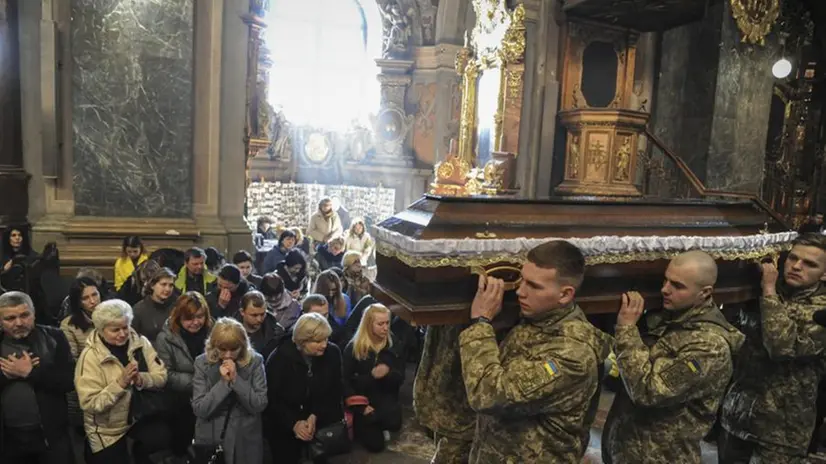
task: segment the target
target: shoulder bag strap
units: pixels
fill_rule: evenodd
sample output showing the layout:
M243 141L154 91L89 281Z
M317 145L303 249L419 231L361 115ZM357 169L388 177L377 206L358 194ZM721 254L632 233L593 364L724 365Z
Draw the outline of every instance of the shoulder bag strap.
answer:
M223 443L228 426L231 413L235 405L235 401L233 400L230 405L225 416L225 421L223 425L219 440L219 441L222 445Z

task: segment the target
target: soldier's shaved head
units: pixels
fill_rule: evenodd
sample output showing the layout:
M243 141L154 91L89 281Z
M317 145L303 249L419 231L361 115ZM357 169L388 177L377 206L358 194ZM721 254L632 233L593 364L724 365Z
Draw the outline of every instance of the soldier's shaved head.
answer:
M718 273L716 262L709 254L699 250L694 250L680 254L671 261L671 265L682 267L691 267L694 271L692 275L695 284L701 287L710 286L714 286L716 282Z
M666 269L664 283L661 291L663 298L663 307L668 310L683 310L703 304L708 301L711 296L717 277L717 267L713 258L703 251L690 251L681 254L674 258Z

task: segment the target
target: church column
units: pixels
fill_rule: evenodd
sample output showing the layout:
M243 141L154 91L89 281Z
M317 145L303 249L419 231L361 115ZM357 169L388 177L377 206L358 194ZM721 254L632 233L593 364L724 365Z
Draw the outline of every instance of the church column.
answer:
M248 79L255 81L256 76L248 76L249 60L257 60L258 56L249 56L250 25L243 20L251 14L251 6L258 0L225 0L224 5L221 64L220 123L219 195L218 208L219 215L227 231L227 251L232 254L239 249L249 249L251 245L251 232L243 217L243 209L245 194L245 185L246 147L245 143L247 112L246 100Z
M662 37L660 74L652 120L655 131L671 150L686 161L695 174L711 189L757 193L761 187L765 149L774 79L771 73L772 64L779 56L775 36L766 37L766 46L745 44L741 40L741 34L732 16L730 2L723 2L711 6L702 21L666 31Z
M15 223L22 224L27 222L28 202L27 184L30 178L23 166L21 123L21 59L19 33L20 18L18 11L21 3L17 0L0 1L0 98L3 110L0 120L0 180L0 196L6 199L0 207L0 225L4 226Z

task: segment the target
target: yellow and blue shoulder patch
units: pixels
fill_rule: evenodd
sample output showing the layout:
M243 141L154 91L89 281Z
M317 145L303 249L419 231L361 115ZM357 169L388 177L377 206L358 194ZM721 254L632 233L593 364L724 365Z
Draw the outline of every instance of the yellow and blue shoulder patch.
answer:
M663 382L669 389L674 390L685 384L690 382L693 378L702 374L702 367L696 359L691 359L687 360L679 360L667 368L662 371L659 375Z
M559 369L558 368L556 364L553 360L547 360L542 366L549 376L553 377L557 374Z
M560 377L561 373L557 362L551 359L534 363L529 367L522 370L515 375L515 381L522 394L527 397L537 392L550 383Z

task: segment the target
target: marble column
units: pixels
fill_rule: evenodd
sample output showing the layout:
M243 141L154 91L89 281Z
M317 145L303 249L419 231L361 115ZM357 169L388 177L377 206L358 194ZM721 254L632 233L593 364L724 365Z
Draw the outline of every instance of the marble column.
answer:
M698 177L711 189L756 193L760 190L774 78L771 74L771 66L778 56L779 49L773 36L767 37L765 46L741 44L739 31L732 17L729 2L721 2L710 7L703 21L666 31L662 38L660 75L652 118L654 129L674 153L683 158Z
M72 0L73 103L72 108L74 159L75 212L79 215L145 217L171 217L192 216L192 170L193 59L194 0L166 0L162 2L134 2L130 0Z
M541 197L549 195L553 184L554 174L558 170L560 181L564 166L560 169L555 169L553 156L555 139L557 130L556 117L560 88L557 66L560 50L558 9L551 2L536 0L522 0L526 13L526 39L528 45L526 49L522 114L520 122L519 150L517 158L517 177L521 195L527 197ZM560 152L564 159L564 149Z
M0 197L7 199L0 205L0 226L27 223L28 201L27 185L29 177L23 167L21 120L21 60L19 35L19 17L18 12L20 0L0 1L0 105L3 109L0 119L0 179Z

